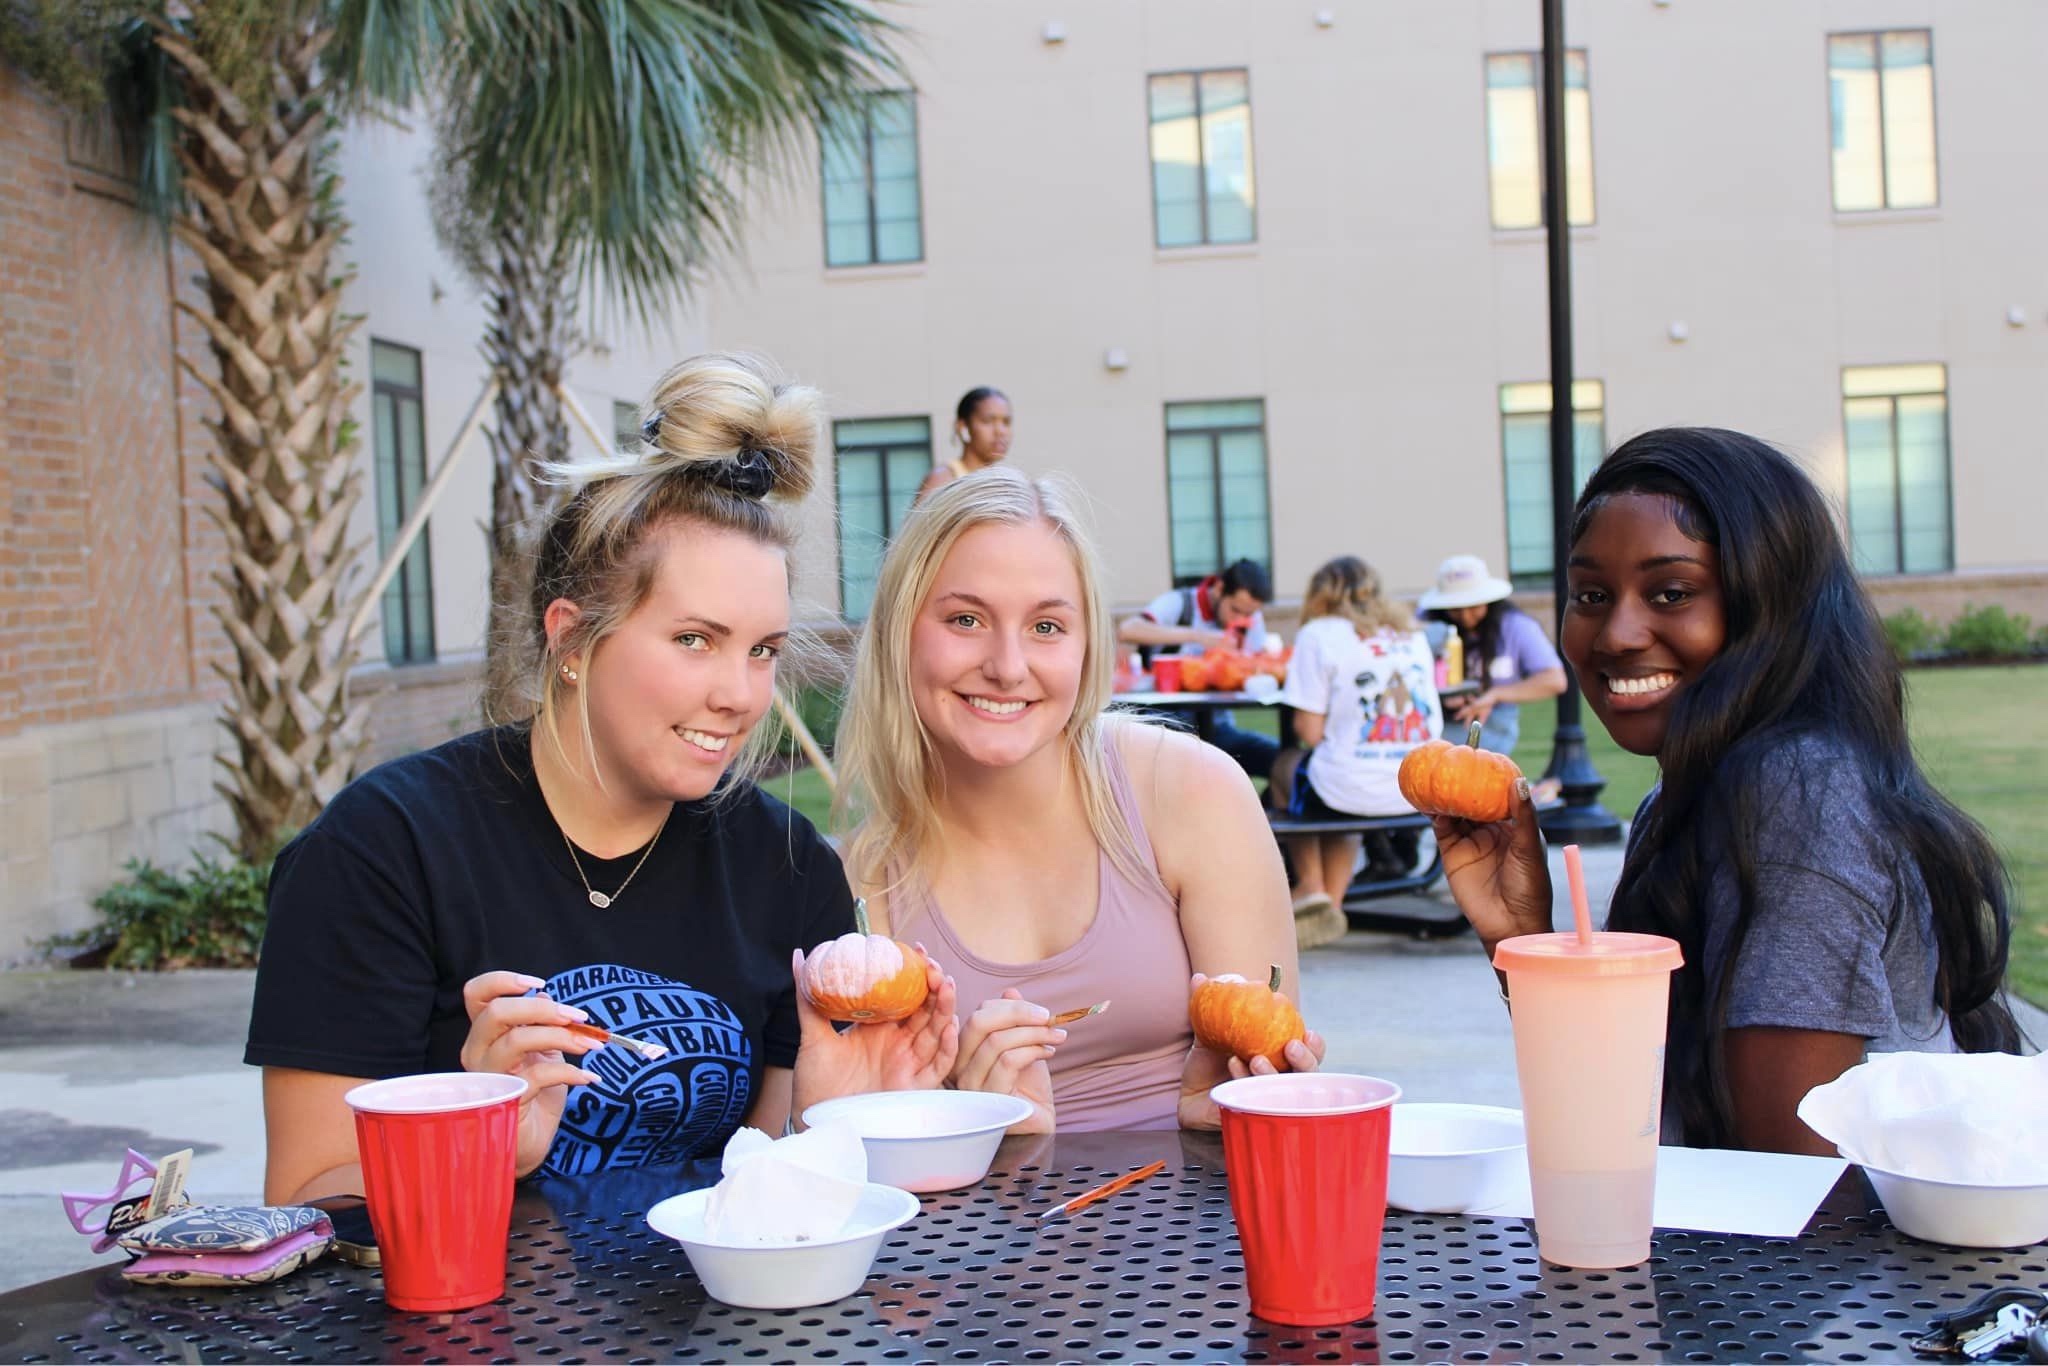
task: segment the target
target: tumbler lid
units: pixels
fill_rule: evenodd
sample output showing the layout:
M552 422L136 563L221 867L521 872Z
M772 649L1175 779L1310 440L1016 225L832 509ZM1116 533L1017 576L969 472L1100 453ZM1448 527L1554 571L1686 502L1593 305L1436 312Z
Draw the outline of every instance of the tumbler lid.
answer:
M1670 938L1656 935L1601 931L1592 933L1589 943L1582 943L1575 932L1556 932L1513 937L1498 943L1492 965L1503 971L1565 976L1621 976L1674 971L1684 962L1678 942Z

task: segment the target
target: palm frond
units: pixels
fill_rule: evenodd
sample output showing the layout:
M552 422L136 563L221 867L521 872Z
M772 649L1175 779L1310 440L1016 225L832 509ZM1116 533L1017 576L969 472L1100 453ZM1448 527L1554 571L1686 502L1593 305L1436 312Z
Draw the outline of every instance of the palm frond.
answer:
M334 86L338 109L347 114L370 106L407 107L421 94L465 17L463 0L329 0L330 18L334 35L323 57L323 68Z
M120 26L110 49L104 87L118 134L132 151L137 171L137 203L148 216L165 223L182 206L182 174L176 146L181 134L173 111L184 102L183 88L170 59L156 41L157 25L146 18L134 18Z
M766 167L787 163L839 100L902 77L889 41L901 31L862 0L506 0L473 17L443 89L447 169L458 176L472 222L543 223L569 243L576 287L647 320L687 294L690 271L736 246L745 182Z

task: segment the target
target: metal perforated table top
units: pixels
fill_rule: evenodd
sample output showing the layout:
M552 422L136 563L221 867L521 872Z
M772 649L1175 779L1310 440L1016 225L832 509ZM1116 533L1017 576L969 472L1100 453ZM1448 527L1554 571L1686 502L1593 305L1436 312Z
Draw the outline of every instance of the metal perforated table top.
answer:
M132 1287L110 1266L0 1296L0 1358L36 1362L208 1361L588 1362L1255 1361L1898 1361L1926 1320L2002 1285L2048 1286L2048 1246L2004 1252L1945 1250L1895 1233L1853 1167L1797 1241L1661 1232L1647 1265L1614 1272L1576 1272L1542 1264L1525 1223L1390 1213L1383 1244L1374 1318L1334 1329L1292 1329L1251 1318L1218 1143L1211 1135L1081 1134L1007 1141L988 1180L971 1190L925 1198L920 1216L890 1236L861 1292L831 1305L792 1311L747 1311L707 1300L680 1249L649 1231L642 1213L681 1184L673 1171L524 1188L514 1213L506 1297L489 1306L451 1315L396 1314L383 1304L377 1274L326 1260L274 1286L235 1291ZM1168 1171L1113 1199L1042 1226L1036 1216L1052 1203L1154 1158L1168 1159Z

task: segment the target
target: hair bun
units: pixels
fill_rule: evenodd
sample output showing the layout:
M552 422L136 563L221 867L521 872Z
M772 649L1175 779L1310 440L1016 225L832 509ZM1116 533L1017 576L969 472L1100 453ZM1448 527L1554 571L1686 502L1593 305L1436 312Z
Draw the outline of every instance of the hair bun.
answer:
M687 360L669 370L656 385L641 433L654 452L653 461L667 471L696 473L716 487L744 498L800 500L811 491L816 452L823 435L823 404L815 389L785 380L766 359L748 355L713 353Z

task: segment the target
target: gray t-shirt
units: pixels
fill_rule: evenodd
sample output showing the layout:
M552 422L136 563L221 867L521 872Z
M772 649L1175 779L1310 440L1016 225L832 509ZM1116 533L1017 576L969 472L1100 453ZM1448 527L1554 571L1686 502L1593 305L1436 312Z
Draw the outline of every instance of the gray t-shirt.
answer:
M1867 1039L1869 1052L1953 1052L1955 1046L1946 1016L1934 999L1937 958L1930 899L1918 867L1887 840L1852 754L1839 739L1811 732L1785 741L1761 766L1763 797L1758 827L1749 833L1758 855L1755 909L1728 982L1726 1027L1768 1026L1851 1034ZM1711 859L1714 870L1703 909L1705 981L1717 982L1728 957L1740 908L1736 875L1729 859ZM1630 853L1660 793L1654 788L1638 811L1630 836Z

